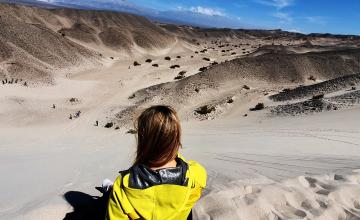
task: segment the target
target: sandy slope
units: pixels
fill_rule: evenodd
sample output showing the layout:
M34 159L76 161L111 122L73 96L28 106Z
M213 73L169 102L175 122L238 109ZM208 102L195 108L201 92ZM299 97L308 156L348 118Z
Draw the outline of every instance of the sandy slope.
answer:
M90 11L67 9L46 9L10 4L0 3L0 23L1 27L0 38L0 79L23 79L32 84L44 83L49 84L54 84L54 77L78 70L87 70L98 67L111 60L110 56L136 56L146 50L150 52L166 48L176 41L175 37L142 17L124 13L118 13L99 11Z
M158 26L140 17L114 13L68 10L48 10L14 6L10 8L0 5L0 10L4 15L0 19L9 28L0 34L0 72L2 79L16 74L25 75L37 82L51 81L54 85L43 85L0 84L0 180L0 219L61 219L73 209L62 196L69 191L78 191L94 195L100 195L94 188L105 178L115 179L118 171L130 167L134 152L134 136L126 133L134 116L144 107L154 104L171 104L177 109L183 124L184 136L182 152L186 158L196 159L206 167L209 175L208 186L203 197L194 210L194 215L199 219L360 219L360 187L359 172L351 172L360 168L360 125L358 121L359 109L358 75L344 76L357 73L359 52L356 48L357 38L342 36L304 35L278 31L192 29L185 26ZM303 101L320 92L325 93L322 102L343 102L344 108L318 113L304 111ZM296 117L275 117L269 112L279 106L295 104L300 105L301 114ZM9 63L22 60L24 65L32 63L29 74L9 67ZM9 43L11 31L26 32L32 45L23 40L20 35ZM215 108L209 114L197 114L195 110L205 105ZM36 46L44 39L44 48L56 41L51 51L40 52L44 49ZM259 102L263 102L267 108L261 111L248 111ZM70 120L69 115L81 110L81 117ZM184 79L174 80L180 71L186 71ZM116 123L111 129L102 128L108 122ZM39 32L44 34L40 39L34 34ZM133 66L134 61L140 62L141 66ZM100 127L93 126L97 119ZM172 70L171 65L180 65ZM79 67L79 56L83 61ZM203 71L198 70L202 67L208 67ZM311 74L316 80L309 80ZM60 55L67 51L67 56ZM215 61L220 64L211 65ZM270 97L286 97L276 99Z
M5 181L1 186L0 219L62 219L67 212L72 212L72 207L62 198L65 193L71 191L79 191L94 195L100 195L94 188L105 178L116 178L117 171L129 167L134 150L134 137L125 133L126 129L112 130L93 126L94 121L99 119L101 127L121 108L131 105L132 101L127 98L134 92L155 84L172 81L180 70L169 70L171 64L178 63L191 74L196 73L196 69L207 63L199 57L190 58L189 51L175 45L173 50L178 52L169 56L176 57L178 53L182 58L165 61L162 56L152 58L160 67L156 68L144 63L145 57L137 59L143 65L129 68L130 60L116 61L109 67L91 71L71 73L68 79L57 78L56 86L24 87L17 85L1 85L1 121L0 174ZM346 216L345 208L358 217L356 198L347 195L358 195L359 183L357 173L345 178L344 182L331 180L334 174L343 175L360 167L360 153L359 124L355 119L359 112L358 108L290 118L268 118L265 112L249 112L248 108L264 97L260 89L252 88L247 96L240 96L230 109L224 113L220 119L208 121L199 121L185 117L189 112L185 109L179 109L183 118L184 136L184 147L182 151L185 157L199 160L207 168L209 175L208 189L193 213L201 219L237 219L241 218L263 219L291 218L326 219L330 216ZM67 115L78 110L82 110L82 117L70 121ZM330 185L328 195L316 193L323 188L316 183ZM308 187L305 178L316 178L315 187ZM189 103L188 110L198 105L195 101ZM70 97L75 97L80 101L73 103L69 102ZM54 102L57 109L50 108ZM249 117L243 117L243 113L248 113ZM212 54L218 59L225 58Z
M230 117L222 121L192 122L184 122L184 147L182 151L185 157L198 160L205 165L209 174L208 190L196 208L194 213L203 219L210 215L214 219L237 219L241 216L252 215L254 220L266 216L270 219L276 219L275 214L283 218L305 214L310 219L326 219L329 215L338 220L337 215L344 215L344 208L353 209L352 213L358 214L356 203L359 190L359 175L345 176L345 180L332 180L334 174L343 175L360 166L359 134L360 130L359 124L354 119L359 112L359 108L340 112L330 112L319 115L293 118L260 119L264 116L246 118ZM29 128L14 128L2 129L1 160L0 172L4 180L1 188L2 198L0 205L1 209L0 219L59 219L72 210L61 197L67 191L79 191L95 195L99 194L93 189L106 177L115 178L117 171L128 167L134 151L134 136L123 134L125 130L109 132L77 121L53 126L33 126ZM308 186L305 177L317 179L314 187ZM317 218L305 204L309 204L320 213ZM315 204L318 200L324 202L328 207L328 211ZM325 187L327 195L315 193ZM290 180L285 179L303 176Z
M249 112L248 108L264 96L253 88L247 96L241 96L232 103L232 107L216 120L200 121L185 117L187 110L179 109L183 116L184 146L182 152L186 157L198 160L207 168L209 174L208 189L193 213L200 219L237 219L241 218L264 219L290 218L327 219L350 215L345 209L358 216L356 198L347 195L358 195L359 185L358 174L349 174L353 170L358 169L360 165L360 130L359 123L355 119L359 113L359 108L301 116L294 118L269 118L265 112ZM78 191L94 195L100 195L94 188L105 178L115 178L119 170L127 168L130 164L134 154L134 136L125 133L126 129L112 130L93 126L94 121L99 119L101 127L117 112L120 106L127 106L133 102L127 98L135 91L159 83L172 81L180 70L170 70L169 65L178 63L191 74L196 73L196 69L205 64L201 57L190 58L189 51L182 46L174 45L174 51L180 51L169 56L176 57L178 53L183 58L164 61L163 56L153 57L153 63L159 63L159 69L144 63L145 57L137 60L143 65L129 68L131 60L115 61L110 67L88 71L71 73L68 79L58 78L55 86L27 87L16 85L4 85L0 87L1 94L0 125L1 132L0 157L0 174L5 180L1 186L0 219L62 219L67 212L72 212L72 207L62 198L65 193L71 191ZM82 110L82 116L74 120L68 120L68 114L78 111ZM308 186L306 179L313 178L317 181L314 187ZM335 174L344 176L344 181L333 180ZM329 186L323 194L317 193L324 185ZM73 103L69 102L70 97L75 97L80 101ZM194 103L189 105L189 109L198 104ZM50 108L54 102L57 109ZM248 117L243 117L243 113L249 113Z

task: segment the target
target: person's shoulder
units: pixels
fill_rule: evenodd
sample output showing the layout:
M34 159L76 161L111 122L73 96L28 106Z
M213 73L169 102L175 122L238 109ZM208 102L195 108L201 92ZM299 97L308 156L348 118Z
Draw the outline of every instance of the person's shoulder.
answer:
M187 161L187 162L189 166L189 169L192 174L193 175L195 180L200 186L200 187L204 188L206 186L207 174L206 169L198 162L194 160L191 160Z
M119 186L122 185L124 177L130 173L130 168L126 170L119 171L119 174L117 178L115 179L114 184L115 186Z
M198 162L194 160L187 160L180 154L178 154L178 157L182 160L186 162L188 164L189 168L192 172L205 174L206 176L206 169Z
M191 160L187 161L187 162L189 166L189 169L196 174L199 174L206 175L206 169L198 162L194 160Z

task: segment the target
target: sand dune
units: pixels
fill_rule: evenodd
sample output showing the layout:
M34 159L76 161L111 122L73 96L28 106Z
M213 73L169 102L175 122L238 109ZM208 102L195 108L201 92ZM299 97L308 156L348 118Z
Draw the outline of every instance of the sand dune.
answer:
M347 75L328 80L318 83L306 86L300 86L296 88L292 89L288 89L279 93L271 96L270 98L276 101L287 101L295 99L299 99L308 97L308 98L318 94L323 94L335 92L344 89L354 86L358 85L360 82L360 74L351 74Z
M130 100L133 105L129 109L125 109L118 113L116 116L120 123L126 123L133 117L134 109L148 105L151 103L166 103L182 109L185 119L194 115L194 110L204 105L213 106L225 105L232 97L241 96L248 93L244 85L250 86L253 91L259 89L258 94L268 93L275 90L280 86L296 85L310 82L309 77L320 80L332 80L321 83L308 86L303 86L271 96L271 99L278 101L285 101L284 97L302 98L312 96L321 92L333 92L356 85L358 81L358 75L348 75L356 72L359 68L357 60L360 55L358 50L349 49L342 51L311 52L303 54L290 54L286 52L266 53L256 56L244 57L221 63L199 73L174 82L170 82L152 86L135 92ZM261 48L256 51L261 51Z
M23 19L21 11L16 11L17 7L0 4L0 8L1 18L0 18L2 30L0 34L1 41L7 53L1 57L2 63L2 72L8 79L15 78L31 81L35 83L54 83L54 79L52 73L58 71L63 71L69 68L83 64L100 65L99 57L95 52L73 42L68 40L47 27L36 22L37 18L32 19L25 17Z
M85 70L88 67L95 68L96 66L103 65L107 58L103 56L104 49L99 51L94 50L93 44L103 44L105 48L131 55L136 51L132 51L135 45L149 50L156 48L164 48L175 41L174 37L144 18L134 15L117 13L92 11L85 11L69 9L45 9L7 4L0 4L1 22L2 30L0 34L1 49L0 58L6 64L1 64L1 74L9 79L14 78L20 78L35 83L54 83L54 72L62 72L66 69L69 71L73 68Z
M0 130L0 174L3 179L0 190L0 219L62 219L68 213L75 211L63 197L68 192L79 191L91 198L100 194L94 189L105 178L114 179L120 170L128 168L134 156L134 137L126 132L133 127L133 119L141 109L154 104L170 104L179 112L183 129L183 147L181 151L186 158L198 160L205 166L209 174L208 185L203 197L193 211L197 219L360 219L359 204L360 128L357 120L360 108L359 81L360 36L294 33L278 30L215 29L154 23L142 17L124 13L67 9L48 9L0 3ZM68 117L80 111L80 117Z
M248 40L261 38L270 39L278 38L276 39L286 38L294 40L299 39L303 37L306 38L306 35L300 34L301 33L288 32L280 30L255 30L239 29L233 30L235 29L220 28L214 29L216 28L196 28L189 26L182 26L169 24L162 24L161 26L166 29L173 33L186 39L197 38L201 40L202 39L206 38L210 39L217 38L239 39L243 38Z
M262 185L255 185L245 184L241 182L232 182L219 187L217 191L203 197L200 201L196 210L196 216L200 219L315 219L319 220L356 219L360 219L360 204L359 200L360 194L360 175L358 170L352 174L344 175L335 174L316 176L302 176L277 183Z

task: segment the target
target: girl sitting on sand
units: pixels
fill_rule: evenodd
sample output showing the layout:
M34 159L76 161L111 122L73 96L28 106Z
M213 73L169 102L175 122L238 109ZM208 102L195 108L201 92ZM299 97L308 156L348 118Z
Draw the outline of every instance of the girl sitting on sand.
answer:
M181 129L179 120L175 110L167 106L154 106L144 110L137 120L137 152L135 161L132 167L125 171L121 171L119 176L115 181L112 187L110 182L104 182L103 187L111 189L108 203L106 216L106 220L138 219L175 220L181 220L192 219L191 209L200 197L202 189L205 188L207 175L205 169L198 163L194 161L186 161L178 152L181 145Z

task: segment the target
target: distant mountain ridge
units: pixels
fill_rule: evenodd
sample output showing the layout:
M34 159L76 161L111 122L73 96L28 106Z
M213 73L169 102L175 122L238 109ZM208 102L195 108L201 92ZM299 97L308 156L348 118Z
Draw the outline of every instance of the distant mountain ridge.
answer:
M86 4L80 0L75 0L70 3L68 1L58 0L49 2L34 0L0 0L0 2L16 4L20 4L28 6L32 6L48 8L71 8L75 9L96 10L103 10L119 12L123 12L130 13L138 15L143 16L153 21L175 24L189 25L203 27L221 27L223 23L225 25L229 25L227 19L220 16L209 16L197 13L193 13L188 11L175 10L171 11L156 11L152 9L132 4L122 0L118 1L110 2L106 2L106 4L101 4L97 1L93 0L86 1Z
M196 13L192 13L188 11L177 10L171 11L156 11L146 7L142 7L128 2L124 0L108 2L100 4L95 0L87 0L85 5L82 0L74 0L70 3L64 0L47 1L43 0L0 0L0 3L20 4L22 5L39 7L51 9L60 8L65 8L87 10L95 10L130 13L136 15L143 16L152 21L168 24L197 26L203 28L217 28L224 29L221 27L229 25L226 20L219 16L208 16ZM334 36L338 37L349 36L357 37L357 35L348 35L325 33L311 33L307 36L325 37ZM246 24L239 25L241 26L229 28L232 29L250 29L265 30L267 29Z
M304 46L312 47L311 41L321 38L330 38L340 42L351 42L355 45L360 36L347 35L313 34L308 35L280 30L262 30L215 28L200 28L187 25L161 24L152 22L142 16L129 13L124 13L100 10L93 10L66 8L62 6L45 3L40 3L31 6L23 5L33 1L27 0L16 0L19 4L0 3L0 52L0 79L7 79L18 78L36 82L53 83L54 76L59 72L67 72L74 68L85 67L91 68L97 65L103 65L112 56L135 57L170 48L176 43L186 42L195 46L203 41L216 41L225 43L232 39L259 40L271 41L278 39L297 40L304 42ZM106 50L108 57L103 57Z
M104 57L102 50L111 51L131 56L139 48L146 51L165 48L175 41L175 37L143 17L131 14L105 11L83 10L55 7L56 8L31 7L23 5L0 3L0 25L2 29L0 33L0 78L12 79L13 78L46 83L52 83L55 73L81 67L89 67L100 65L110 57ZM94 49L95 44L98 48Z

